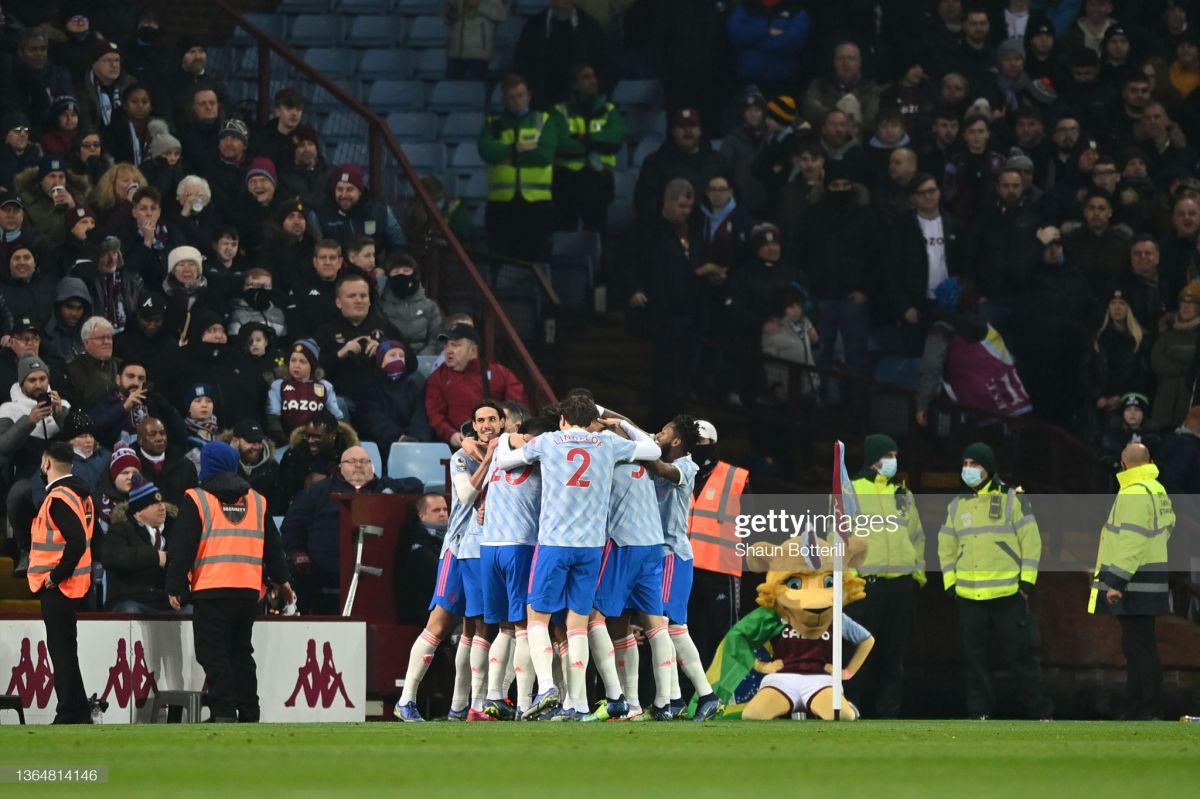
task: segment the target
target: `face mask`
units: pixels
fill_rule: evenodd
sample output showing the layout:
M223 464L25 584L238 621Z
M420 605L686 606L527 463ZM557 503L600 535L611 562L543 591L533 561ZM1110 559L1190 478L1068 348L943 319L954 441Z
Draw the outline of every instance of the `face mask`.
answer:
M150 26L144 26L137 29L137 37L142 43L151 44L157 41L160 37L160 29Z
M885 458L880 461L879 474L889 479L893 478L897 472L898 464L897 459L893 457L889 458Z
M961 477L964 483L969 487L974 488L979 486L983 481L983 472L980 467L968 466L963 466L961 473Z
M702 445L696 444L691 450L695 460L701 468L705 468L718 461L717 443Z
M243 298L249 307L257 311L265 311L270 308L271 304L270 289L260 288L247 289L243 293Z
M854 193L851 189L841 191L827 191L826 196L830 205L835 208L847 208L854 202Z
M397 380L404 376L406 372L406 364L403 358L392 361L383 366L383 370L388 379L393 380Z
M405 275L396 275L388 278L386 286L394 295L400 298L406 298L410 296L415 292L419 285L419 281L415 275L403 276Z

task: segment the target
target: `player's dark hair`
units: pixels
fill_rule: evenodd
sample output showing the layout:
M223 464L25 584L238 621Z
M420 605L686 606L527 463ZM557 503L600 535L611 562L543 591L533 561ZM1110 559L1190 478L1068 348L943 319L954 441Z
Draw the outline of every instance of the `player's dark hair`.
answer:
M594 403L594 395L590 389L583 387L576 387L571 389L567 392L566 397L575 397L577 396L586 398Z
M514 401L506 401L501 404L504 411L503 415L506 419L511 420L518 419L522 422L530 417L531 413L529 408L521 403Z
M71 466L73 463L75 455L74 450L69 442L60 441L51 443L44 452L51 460L60 465Z
M315 426L327 432L332 432L338 430L338 421L328 409L322 409L317 411L312 412L308 418L307 425Z
M519 432L526 435L535 436L557 429L557 419L542 414L528 418L520 425Z
M480 409L487 408L495 409L500 419L505 419L505 413L502 404L498 401L485 399L474 406L471 412L471 420L474 421L476 415Z
M685 414L679 414L672 419L671 424L677 437L681 439L684 452L691 452L698 442L699 436L699 430L697 422L693 416Z
M570 425L586 428L594 422L599 415L594 402L590 399L579 395L565 397L560 405L559 410L560 416L566 419Z

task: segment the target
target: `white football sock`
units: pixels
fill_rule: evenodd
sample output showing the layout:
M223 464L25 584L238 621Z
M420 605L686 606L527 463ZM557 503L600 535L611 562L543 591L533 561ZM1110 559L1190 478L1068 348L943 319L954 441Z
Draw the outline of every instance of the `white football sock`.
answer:
M649 642L654 664L653 670L655 682L655 697L652 703L659 708L664 707L670 702L671 692L672 674L676 672L675 659L675 652L671 642L666 623L649 630L646 634Z
M631 709L641 708L639 694L639 664L640 657L636 639L632 633L614 643L616 663L621 682L622 690Z
M548 626L545 622L530 621L527 629L528 649L532 664L536 674L539 692L543 693L555 684L553 676L553 666L555 661L553 644L550 639Z
M508 630L501 630L497 635L491 647L487 669L487 701L499 700L503 698L502 688L509 661L509 657L514 638L512 632Z
M522 712L526 711L532 703L531 693L535 677L528 638L528 631L518 630L515 636L514 670L516 675L517 687L517 708Z
M414 642L410 652L410 657L405 677L400 704L405 704L416 700L420 683L427 671L433 659L441 640L425 629L420 634Z
M472 639L464 635L460 635L455 657L455 679L452 696L451 710L460 711L467 708L470 703Z
M676 651L679 666L692 684L699 696L707 696L712 693L712 688L707 680L704 668L698 651L690 636L686 625L670 625L670 636ZM672 698L678 698L677 692Z
M477 711L481 711L484 703L484 690L487 678L488 661L490 652L490 643L482 636L473 637L470 661L471 683L471 708Z
M587 631L590 653L604 686L605 694L608 699L615 700L622 695L620 679L617 670L615 648L604 619L589 621Z
M509 647L509 655L506 663L501 694L503 699L510 696L512 687L516 677L515 666L515 656L516 652L514 631L509 632L514 638L514 645Z
M566 677L568 668L566 643L555 641L554 646L555 656L554 660L555 678L555 683L559 690L559 694L561 699L565 704L569 696Z
M579 628L568 630L568 640L567 644L568 656L567 683L571 701L570 709L587 711L586 681L586 672L589 659L588 634L586 629Z

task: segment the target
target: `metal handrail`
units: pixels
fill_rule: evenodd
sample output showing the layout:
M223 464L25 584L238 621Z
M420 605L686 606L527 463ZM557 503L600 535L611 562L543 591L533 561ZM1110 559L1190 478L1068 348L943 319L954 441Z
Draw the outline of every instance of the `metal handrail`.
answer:
M324 90L367 123L368 129L369 172L372 198L379 199L382 193L383 153L384 147L395 158L415 194L426 209L430 219L457 260L463 265L484 301L486 309L501 331L533 385L529 387L531 396L542 400L539 405L552 404L556 398L548 382L514 328L496 297L434 203L389 127L377 114L323 75L312 68L284 44L254 24L225 0L213 0L213 5L256 40L258 47L258 121L260 125L266 122L269 111L271 71L270 54L274 53ZM491 360L494 356L494 343L490 325L485 325L484 354Z

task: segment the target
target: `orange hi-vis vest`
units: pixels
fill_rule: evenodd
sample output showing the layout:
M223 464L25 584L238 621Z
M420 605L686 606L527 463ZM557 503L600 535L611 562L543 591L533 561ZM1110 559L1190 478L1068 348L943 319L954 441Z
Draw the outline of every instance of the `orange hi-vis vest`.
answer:
M263 581L263 559L265 532L266 500L253 489L245 495L246 512L237 524L230 520L223 510L221 501L214 495L201 489L192 488L184 492L197 507L202 522L202 531L194 563L189 575L192 592L214 589L249 589L260 592Z
M60 564L67 541L55 526L50 516L51 501L59 500L66 504L79 519L87 540L84 551L71 576L58 584L57 588L67 597L77 599L85 596L91 585L91 545L95 520L94 505L91 497L83 498L64 486L59 485L50 489L31 528L32 540L27 580L31 591L38 592L50 574Z
M740 577L742 573L742 559L735 548L739 541L735 534L737 498L743 493L750 472L719 460L699 495L694 499L688 529L694 557L694 568Z

